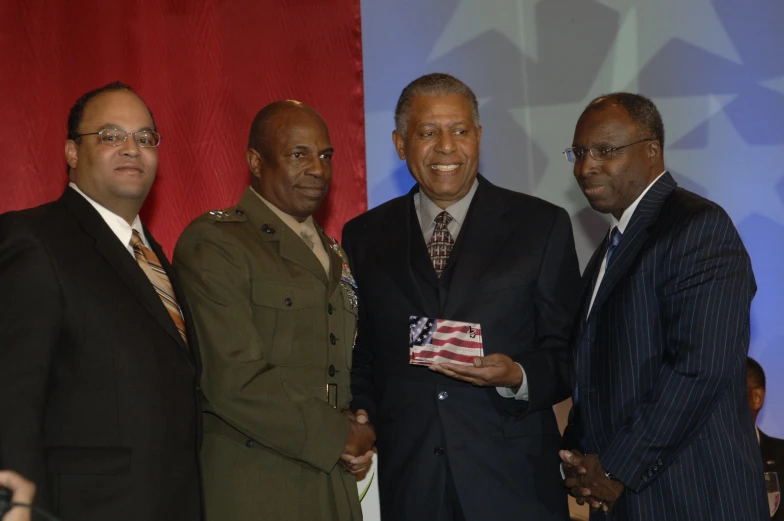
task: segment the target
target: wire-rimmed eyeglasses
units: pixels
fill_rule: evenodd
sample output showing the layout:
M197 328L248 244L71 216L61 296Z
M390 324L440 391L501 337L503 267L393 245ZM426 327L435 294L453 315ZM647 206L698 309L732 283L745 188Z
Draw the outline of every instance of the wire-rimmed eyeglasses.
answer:
M136 143L140 148L151 148L158 147L161 141L162 137L158 132L147 130L143 130L133 133L129 133L120 129L113 128L109 129L103 129L97 132L78 134L75 136L80 137L91 135L99 135L102 143L109 146L122 146L126 141L129 135L133 136Z
M612 148L603 148L593 147L589 149L585 149L580 147L570 147L565 149L563 153L567 160L572 163L576 163L583 160L586 152L589 152L592 157L598 161L605 161L611 159L616 151L647 141L656 140L656 138L645 138L625 145Z

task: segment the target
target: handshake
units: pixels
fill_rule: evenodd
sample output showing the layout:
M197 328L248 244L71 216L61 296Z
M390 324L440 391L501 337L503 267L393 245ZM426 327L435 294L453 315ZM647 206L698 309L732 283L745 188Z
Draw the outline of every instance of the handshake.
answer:
M592 512L601 511L605 513L612 513L615 503L626 488L622 483L613 479L604 470L597 454L584 455L575 450L569 451L563 450L559 452L565 477L564 484L570 494L576 498L578 504L588 503Z
M362 409L357 410L355 413L347 409L342 411L344 415L348 418L350 425L349 436L339 461L342 467L352 474L357 475L366 471L371 465L376 437L374 428L369 422L368 415L366 411Z

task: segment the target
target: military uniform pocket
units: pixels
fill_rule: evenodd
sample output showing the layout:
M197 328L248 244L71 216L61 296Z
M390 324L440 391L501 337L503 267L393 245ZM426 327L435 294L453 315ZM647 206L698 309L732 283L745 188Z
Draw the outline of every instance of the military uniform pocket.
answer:
M259 281L252 284L252 301L255 307L254 314L257 321L257 326L264 340L266 355L272 363L281 366L305 366L312 363L315 340L313 318L315 297L312 290L306 286L298 287L293 285Z

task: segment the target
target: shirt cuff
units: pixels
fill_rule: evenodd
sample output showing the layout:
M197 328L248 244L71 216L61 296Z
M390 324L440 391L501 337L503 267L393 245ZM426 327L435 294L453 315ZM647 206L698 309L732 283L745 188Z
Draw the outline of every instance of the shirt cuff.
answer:
M520 401L526 401L529 399L528 384L525 371L519 363L516 363L521 370L523 375L522 383L518 389L506 387L495 387L499 395L505 398L513 398Z

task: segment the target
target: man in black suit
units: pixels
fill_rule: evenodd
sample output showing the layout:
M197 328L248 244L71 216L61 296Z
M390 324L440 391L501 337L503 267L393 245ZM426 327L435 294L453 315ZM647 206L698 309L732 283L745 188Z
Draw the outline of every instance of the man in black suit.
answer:
M574 405L565 437L570 451L561 452L571 493L611 513L610 519L636 521L708 520L760 520L768 518L760 460L745 390L750 306L756 287L748 255L729 216L716 204L678 187L670 174L665 171L663 155L664 129L660 114L651 100L635 94L617 93L598 98L589 104L577 123L573 143L564 153L574 165L574 176L593 209L612 215L612 229L594 254L583 275L583 292L573 338L575 373Z
M198 446L200 437L197 344L178 279L152 235L141 224L137 215L152 185L157 170L159 135L147 105L126 85L115 82L83 95L70 110L65 154L71 182L60 199L32 209L0 215L0 365L0 468L17 471L38 485L38 501L66 521L198 521L201 516Z
M380 508L383 521L544 521L568 519L566 497L560 486L557 450L562 442L551 406L569 396L568 335L575 309L579 280L579 271L569 216L563 209L529 196L499 188L477 173L482 131L475 94L463 82L444 74L429 74L406 86L397 104L393 140L400 159L404 159L417 184L407 195L391 200L347 223L342 239L358 284L360 323L352 373L353 409L365 409L376 428L379 463ZM409 332L411 316L479 323L485 356L470 359L471 367L437 362L428 368L409 364Z
M776 472L780 487L784 487L784 440L769 436L756 427L757 436L765 472ZM750 407L755 425L760 411L764 404L766 391L766 377L763 369L759 363L751 357L747 357L747 390ZM776 521L784 520L784 509L780 508L772 519Z

